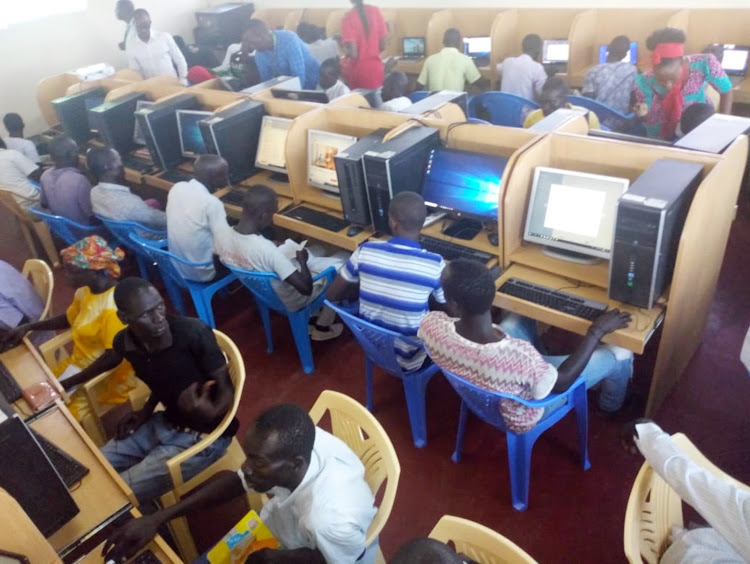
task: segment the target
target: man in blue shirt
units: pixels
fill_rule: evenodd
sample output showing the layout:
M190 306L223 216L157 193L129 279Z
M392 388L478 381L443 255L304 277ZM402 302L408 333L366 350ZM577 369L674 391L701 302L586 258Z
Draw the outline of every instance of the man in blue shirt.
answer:
M317 87L319 78L319 63L299 37L294 32L283 30L270 31L263 21L257 20L250 20L249 26L243 37L243 51L247 53L255 52L255 61L261 82L269 80L278 76L286 76L299 77L303 89L313 90Z

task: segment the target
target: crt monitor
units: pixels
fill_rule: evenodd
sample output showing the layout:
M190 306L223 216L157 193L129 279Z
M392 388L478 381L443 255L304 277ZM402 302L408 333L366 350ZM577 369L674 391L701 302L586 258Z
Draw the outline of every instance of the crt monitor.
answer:
M272 95L276 98L298 101L312 102L316 103L327 104L329 100L326 93L323 91L309 90L293 90L278 88L272 88L271 91Z
M51 101L66 135L72 138L80 145L85 144L92 136L93 123L90 123L89 111L103 103L106 93L103 88L94 88L57 99Z
M256 167L281 173L286 173L286 141L289 128L293 120L289 119L265 115L263 119L261 127L255 164Z
M750 52L750 46L746 46L731 44L725 44L722 46L722 54L721 63L723 68L727 75L736 76L745 76L747 71Z
M410 58L419 58L424 57L426 50L426 43L424 37L404 37L402 40L402 52L405 57Z
M544 64L567 63L569 56L569 44L567 39L549 39L543 41L543 48L542 61Z
M201 120L211 116L212 112L185 110L178 110L176 113L182 155L187 158L193 158L208 152L200 129L198 123Z
M337 194L339 193L338 179L334 160L335 156L357 142L357 137L310 129L308 133L308 183L323 190Z
M628 62L632 64L637 64L638 60L638 42L631 42L628 53L626 54L620 62ZM599 63L602 64L606 63L609 53L609 45L605 44L599 46Z
M434 148L430 153L422 185L422 195L427 206L459 215L480 220L497 221L501 182L508 159L501 156L438 148Z
M133 92L94 108L88 112L96 124L100 136L105 144L113 148L123 155L127 154L137 147L133 139L133 131L135 123L134 113L146 94L138 92Z
M144 137L143 132L137 119L134 121L133 138L133 142L137 145L146 145L146 141ZM146 108L152 107L155 103L155 102L144 100L138 100L136 107L136 111Z
M188 94L180 94L175 96L168 98L149 107L137 110L135 114L142 131L152 160L162 170L166 171L178 165L183 159L180 146L180 138L176 114L177 110L200 110L200 103L195 96Z
M561 258L582 262L595 262L597 258L610 259L618 201L629 187L629 179L544 167L536 167L529 202L523 240L547 246L545 252Z
M491 37L487 36L488 37L469 37L463 39L465 54L471 57L486 57L490 55L491 51Z

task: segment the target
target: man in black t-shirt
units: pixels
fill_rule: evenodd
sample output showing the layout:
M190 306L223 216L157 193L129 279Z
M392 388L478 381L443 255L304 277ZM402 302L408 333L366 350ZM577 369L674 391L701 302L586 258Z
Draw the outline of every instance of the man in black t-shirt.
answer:
M103 454L132 489L141 504L149 502L172 488L166 464L167 460L195 444L218 425L232 405L234 393L225 358L210 327L198 319L166 315L164 301L156 289L147 281L137 278L128 278L118 283L114 295L119 317L128 327L116 335L112 348L96 361L96 374L111 369L124 360L130 361L138 378L148 385L152 393L144 408L125 417L118 425L117 436L102 447ZM220 457L229 445L239 425L235 418L224 434L209 447L182 464L183 479L187 481ZM153 412L159 402L165 407L165 411Z

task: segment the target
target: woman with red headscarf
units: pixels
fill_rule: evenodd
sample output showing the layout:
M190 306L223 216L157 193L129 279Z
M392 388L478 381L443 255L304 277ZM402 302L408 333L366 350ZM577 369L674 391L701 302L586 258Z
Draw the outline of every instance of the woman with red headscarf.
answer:
M711 103L706 91L710 84L720 93L720 106L718 111L722 113L731 113L732 101L732 85L717 58L711 54L684 55L685 35L683 31L675 28L665 28L656 31L648 38L646 44L651 53L652 69L636 77L634 92L634 110L636 117L642 121L649 137L673 140L676 135L676 129L684 109L695 103Z
M384 76L384 65L379 54L385 49L385 39L388 33L387 25L380 9L374 6L364 4L364 0L350 0L355 7L347 13L342 22L342 42L345 56L342 62L342 76L350 88L376 89L382 87Z

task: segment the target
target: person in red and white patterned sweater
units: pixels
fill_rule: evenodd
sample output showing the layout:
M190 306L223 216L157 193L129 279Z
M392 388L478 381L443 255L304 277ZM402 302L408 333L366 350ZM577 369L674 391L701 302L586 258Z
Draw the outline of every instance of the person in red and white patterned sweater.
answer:
M578 348L573 354L563 357L547 357L541 354L529 340L509 337L501 327L493 324L491 314L492 303L496 289L491 274L485 265L476 261L460 259L448 264L442 273L442 284L445 294L448 314L441 312L430 312L422 320L418 334L435 363L485 389L513 394L525 399L543 399L551 393L564 393L583 372L588 388L605 379L612 379L611 390L621 404L632 369L632 355L617 348L598 344L604 335L627 326L631 315L615 309L604 313L595 320ZM505 399L500 402L499 408L509 429L517 433L527 432L544 416L544 409L527 407L512 400ZM523 319L512 315L509 324L515 328Z

